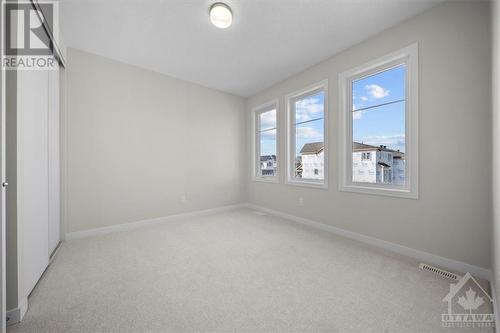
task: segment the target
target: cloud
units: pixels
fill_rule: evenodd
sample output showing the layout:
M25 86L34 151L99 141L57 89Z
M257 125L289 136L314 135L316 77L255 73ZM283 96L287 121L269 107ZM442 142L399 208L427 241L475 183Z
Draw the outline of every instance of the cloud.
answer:
M368 94L372 97L376 99L379 99L387 96L390 94L390 90L387 90L380 86L375 84L369 84L371 85L366 85L365 88ZM363 95L362 99L364 97Z
M306 121L323 116L324 106L322 102L319 97L312 96L307 98L302 99L296 102L296 122L301 122Z
M366 136L362 137L359 141L369 145L378 146L383 145L389 148L394 149L398 149L404 152L405 148L405 134L396 134L394 135L390 135L386 136L382 135L376 136Z
M297 127L297 131L296 134L297 138L301 138L304 139L306 138L312 140L322 140L324 135L312 127Z
M363 111L356 111L358 112L353 112L353 120L357 120L362 119L363 115ZM354 109L355 111L355 108Z
M263 129L267 129L276 127L276 110L270 110L272 111L265 112L260 114L260 128Z
M368 97L364 96L362 96L361 99L363 101L368 101Z
M262 139L270 139L275 140L276 138L276 129L271 129L273 130L268 130L260 133Z
M388 135L379 135L365 136L365 138L374 139L383 139L381 140L390 139L396 139L394 138L401 139L405 139L405 135L403 132L402 134Z

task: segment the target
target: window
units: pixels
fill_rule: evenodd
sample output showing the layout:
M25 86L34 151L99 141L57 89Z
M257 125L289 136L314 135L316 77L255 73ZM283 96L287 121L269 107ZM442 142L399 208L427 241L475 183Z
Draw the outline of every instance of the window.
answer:
M418 198L418 49L415 44L370 63L345 72L339 75L341 136L340 145L340 190L414 198Z
M278 119L277 115L278 105L278 101L274 101L254 109L255 127L255 145L254 149L255 153L254 157L255 161L254 180L258 180L276 182L278 181L278 156L277 152L278 142L277 132L278 124Z
M327 82L326 80L298 92L287 96L288 114L287 120L288 126L288 144L287 148L288 156L287 160L288 164L288 173L287 184L321 187L326 188L328 171L327 165L328 160L327 151L327 133L326 129L327 121Z

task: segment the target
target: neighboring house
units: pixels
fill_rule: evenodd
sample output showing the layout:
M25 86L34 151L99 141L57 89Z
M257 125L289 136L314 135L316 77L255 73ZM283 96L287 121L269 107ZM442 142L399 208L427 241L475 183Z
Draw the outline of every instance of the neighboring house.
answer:
M403 152L389 149L385 146L376 146L353 142L353 152L352 156L353 170L353 182L380 183L399 185L405 184L405 157Z
M324 146L323 142L316 142L312 143L308 143L304 145L300 152L302 162L300 167L302 171L302 178L307 179L324 179Z
M303 167L302 164L302 160L301 156L297 156L295 162L295 169L296 177L298 178L302 178Z
M397 151L393 153L393 184L398 185L404 185L405 183L405 157L403 152Z
M353 169L353 182L378 183L401 185L405 185L405 156L403 152L389 149L385 146L376 146L353 142L353 151L352 155ZM323 142L306 143L300 151L300 158L297 159L296 168L297 176L306 179L324 179L324 146Z
M260 165L261 175L264 176L274 176L276 172L277 166L277 164L276 155L263 155L265 156L260 156Z

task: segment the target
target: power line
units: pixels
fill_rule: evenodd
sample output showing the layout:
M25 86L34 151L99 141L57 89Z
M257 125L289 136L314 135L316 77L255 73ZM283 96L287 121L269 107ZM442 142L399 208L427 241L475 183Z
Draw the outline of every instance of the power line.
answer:
M274 130L278 129L275 127L273 128L271 128L263 130L259 130L259 132L265 132L273 130Z
M298 125L311 122L319 120L323 120L325 118L321 117L323 118L318 118L305 121L301 122L294 123L296 124L294 125Z
M353 112L357 112L366 110L374 108L380 107L397 103L403 102L407 101L404 99L400 99L402 100L398 100L385 103L376 105L363 108L354 110L351 111Z

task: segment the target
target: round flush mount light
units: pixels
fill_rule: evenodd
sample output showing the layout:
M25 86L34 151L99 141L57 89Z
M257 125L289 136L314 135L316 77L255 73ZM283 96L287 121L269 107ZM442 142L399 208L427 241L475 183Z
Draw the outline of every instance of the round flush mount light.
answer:
M210 8L210 20L212 24L218 28L225 29L231 26L233 17L231 9L229 6L223 3L214 3Z

